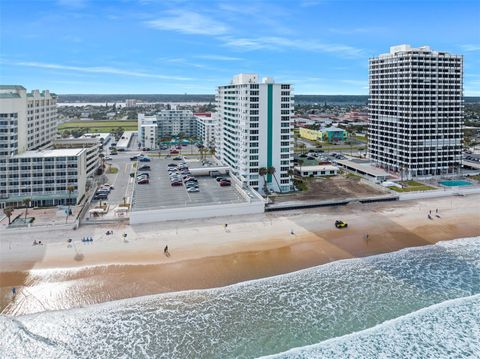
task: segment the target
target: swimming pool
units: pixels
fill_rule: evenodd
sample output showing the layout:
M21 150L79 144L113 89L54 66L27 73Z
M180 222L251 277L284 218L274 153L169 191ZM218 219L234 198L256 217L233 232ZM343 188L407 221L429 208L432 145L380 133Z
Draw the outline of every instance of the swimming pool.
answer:
M439 184L450 187L461 186L469 186L473 184L469 182L461 180L449 180L447 181L440 181Z

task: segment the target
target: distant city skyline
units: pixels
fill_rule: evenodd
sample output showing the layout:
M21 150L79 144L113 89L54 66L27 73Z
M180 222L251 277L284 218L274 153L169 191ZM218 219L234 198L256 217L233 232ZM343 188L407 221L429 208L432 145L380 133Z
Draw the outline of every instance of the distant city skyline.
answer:
M476 1L339 1L317 0L289 1L248 1L237 4L226 1L178 1L162 2L147 0L100 1L87 0L25 1L4 1L0 3L0 84L20 84L28 88L47 88L57 93L140 94L212 94L218 85L227 83L233 75L240 73L257 73L261 76L271 76L278 82L293 83L295 94L341 95L368 95L368 58L387 52L391 46L402 44L416 46L429 45L432 49L463 55L465 67L464 96L480 96L480 4Z

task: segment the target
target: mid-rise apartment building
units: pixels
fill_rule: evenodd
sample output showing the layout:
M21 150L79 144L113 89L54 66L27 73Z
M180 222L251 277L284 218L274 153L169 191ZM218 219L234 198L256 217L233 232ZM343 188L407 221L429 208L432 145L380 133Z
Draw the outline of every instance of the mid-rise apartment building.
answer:
M389 53L369 59L369 116L370 120L369 137L369 153L371 160L382 168L399 173L407 178L420 176L425 177L455 173L460 167L461 161L463 134L463 57L439 51L434 51L428 46L413 48L408 45L392 46Z
M215 147L215 135L216 117L209 113L208 115L195 115L197 123L196 124L196 137L201 143L204 147Z
M231 84L218 87L216 97L217 111L215 115L217 122L215 136L217 158L231 169L232 173L244 183L262 192L265 184L270 191L290 191L292 186L289 172L293 164L293 126L292 122L293 102L293 85L276 83L270 78L264 78L261 83L256 74L241 74L233 77ZM274 168L276 173L263 176L259 175L259 168Z
M0 88L0 207L13 206L24 206L23 201L28 198L32 206L48 206L60 204L75 203L84 196L88 176L92 175L98 166L99 144L97 140L83 140L79 143L74 143L70 140L60 140L55 144L55 139L57 123L56 95L52 94L47 90L41 92L37 90L28 93L24 87L3 85ZM71 185L73 192L69 191Z
M160 139L180 136L187 137L196 136L196 127L197 121L191 110L163 110L154 115L138 114L138 139L142 147L153 149L157 149Z

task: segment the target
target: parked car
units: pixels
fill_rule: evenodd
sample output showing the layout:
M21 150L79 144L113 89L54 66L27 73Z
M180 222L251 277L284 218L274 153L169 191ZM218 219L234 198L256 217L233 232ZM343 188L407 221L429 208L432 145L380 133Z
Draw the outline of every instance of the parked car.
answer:
M139 157L139 162L149 162L151 161L150 158L146 157L141 157L140 159Z
M149 171L151 170L150 166L146 165L141 166L138 170L141 171Z
M136 161L138 158L138 156L133 156L131 157L130 158L131 161Z
M173 163L170 163L166 166L169 167L177 167L177 164Z
M183 183L180 181L173 181L175 182L171 182L171 186L183 186Z
M187 192L199 192L199 188L197 187L187 187Z
M144 176L150 177L150 174L145 172L146 173L138 173L137 176L141 176L139 175Z
M113 160L113 158L108 156L104 158L106 160L104 161L109 161Z
M339 228L344 228L348 227L348 223L345 222L340 220L336 220L335 223L335 227L341 229Z
M231 182L229 181L221 181L220 180L219 185L223 187L224 186L231 186Z
M177 154L180 152L177 150L170 150L170 154Z
M95 194L93 198L95 200L106 200L108 198L108 194Z
M149 180L148 178L144 178L139 180L136 182L139 184L149 184Z
M182 160L184 159L180 156L177 156L172 159L174 160Z
M222 180L228 179L227 178L220 176L219 176L214 179L218 182L220 182Z

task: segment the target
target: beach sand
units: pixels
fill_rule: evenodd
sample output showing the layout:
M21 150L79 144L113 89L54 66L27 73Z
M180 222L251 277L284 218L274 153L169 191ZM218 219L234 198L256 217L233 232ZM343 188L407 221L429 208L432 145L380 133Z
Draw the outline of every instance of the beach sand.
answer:
M0 304L4 314L18 315L48 310L65 309L131 297L175 291L216 287L289 272L333 261L394 251L404 248L432 244L439 241L480 235L480 194L462 197L450 197L424 200L353 205L271 213L257 216L242 216L131 226L83 226L77 231L40 232L32 234L26 231L2 235L0 257ZM342 219L350 225L345 229L334 229L335 219ZM83 235L92 235L94 243L84 244L79 240ZM34 238L42 240L43 246L31 246ZM114 230L112 237L104 234L109 228ZM16 297L11 294L11 287L17 287ZM73 238L73 246L66 243L66 238ZM168 244L170 256L163 255ZM431 209L433 219L426 218ZM127 233L127 241L123 240L122 233ZM438 207L440 219L435 215Z

